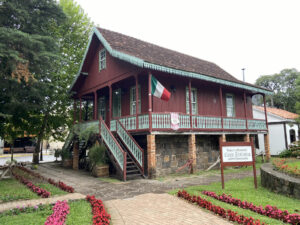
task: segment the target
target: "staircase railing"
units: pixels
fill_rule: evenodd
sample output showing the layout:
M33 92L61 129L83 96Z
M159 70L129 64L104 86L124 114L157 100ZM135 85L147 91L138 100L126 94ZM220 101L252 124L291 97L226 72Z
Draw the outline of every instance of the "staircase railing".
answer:
M141 171L144 176L144 151L138 144L134 139L128 132L125 128L120 122L121 121L117 120L116 127L116 131L118 135L129 151L133 157Z
M123 178L126 182L126 153L121 147L118 142L110 131L109 129L101 117L100 116L99 123L99 128L100 134L105 144L109 150L112 154L114 158L117 163L117 165L121 170L123 174Z

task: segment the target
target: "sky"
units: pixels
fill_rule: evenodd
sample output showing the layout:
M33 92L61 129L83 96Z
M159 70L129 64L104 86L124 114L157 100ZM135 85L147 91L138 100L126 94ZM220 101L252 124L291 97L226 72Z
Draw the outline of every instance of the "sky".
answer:
M124 34L205 60L215 63L235 77L242 80L242 68L245 68L245 81L253 84L259 76L277 73L286 68L295 68L300 71L300 0L180 0L153 0L149 1L143 0L76 0L96 25L106 29Z

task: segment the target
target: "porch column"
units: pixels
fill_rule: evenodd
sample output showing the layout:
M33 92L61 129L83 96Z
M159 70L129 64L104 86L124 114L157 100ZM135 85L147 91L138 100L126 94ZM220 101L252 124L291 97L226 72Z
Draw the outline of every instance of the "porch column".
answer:
M221 138L222 142L226 142L226 135L224 134L222 134Z
M264 134L264 145L265 149L266 159L268 162L270 159L270 149L269 138L269 134L267 133L268 134Z
M139 110L139 102L138 104L139 96L138 81L138 76L136 73L135 77L136 85L136 130L138 130L139 126L138 116Z
M148 177L151 178L155 178L156 174L156 151L155 136L154 134L150 134L148 135L147 136L147 158L148 164L147 162L148 168Z
M246 133L248 134L245 134L244 138L244 142L250 142L250 134Z
M152 91L151 81L152 75L150 71L148 73L148 105L149 121L149 130L151 134L152 131L152 95L151 91Z
M79 121L82 122L82 99L80 96L80 106L79 117Z
M76 124L76 119L77 109L76 100L74 97L73 111L73 124Z
M79 160L79 141L77 141L79 140L75 141L73 148L73 170L78 170Z
M223 101L222 92L222 88L220 85L219 90L220 105L221 119L221 127L223 130Z
M267 115L266 102L265 94L263 94L264 107L265 117L266 127L268 131L268 120Z
M192 100L191 95L191 78L189 81L189 107L190 121L190 128L192 128L192 109L191 98Z
M248 125L247 114L246 99L246 95L245 90L243 94L244 100L244 112L246 123L246 128L248 131Z
M109 88L109 111L108 118L109 116L108 121L108 126L110 129L110 123L112 116L112 88L110 83Z
M94 119L97 120L98 118L98 112L97 114L98 108L98 104L97 106L98 102L97 99L98 99L97 95L97 91L95 91L94 94Z
M188 141L189 155L189 159L193 160L192 167L193 165L193 169L192 172L193 174L196 169L196 138L195 134L190 134L188 137Z

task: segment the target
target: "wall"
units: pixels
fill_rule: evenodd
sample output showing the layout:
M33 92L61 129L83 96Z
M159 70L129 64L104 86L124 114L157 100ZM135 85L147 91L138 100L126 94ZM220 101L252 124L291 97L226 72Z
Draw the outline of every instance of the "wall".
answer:
M296 141L299 140L299 134L298 129L299 131L298 126L297 124L290 123L286 123L285 127L286 125L287 139L288 145L292 144L291 143L290 136L290 130L293 130L291 129L295 130L296 140Z
M262 186L267 188L276 193L284 194L285 195L299 199L300 199L300 180L299 178L295 178L285 174L278 171L273 170L273 166L269 163L267 164L263 164L261 167L261 182Z
M269 134L270 150L270 154L273 155L277 155L286 148L285 141L284 129L283 124L270 124L269 127Z
M188 142L188 135L156 135L156 176L161 176L173 173L175 173L177 169L184 165L188 161L189 157ZM218 136L206 135L196 135L196 157L197 169L203 170L207 168L216 161L219 155ZM189 169L186 167L177 173L188 173Z

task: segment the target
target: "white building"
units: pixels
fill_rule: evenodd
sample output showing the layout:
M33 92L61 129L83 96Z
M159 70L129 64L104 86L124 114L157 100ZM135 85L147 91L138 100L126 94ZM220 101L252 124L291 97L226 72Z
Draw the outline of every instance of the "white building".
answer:
M270 150L270 155L277 155L284 150L288 148L291 143L299 140L299 124L297 124L295 120L299 115L294 113L289 112L285 110L274 108L267 107L267 114L269 134ZM264 107L257 106L253 106L253 117L256 119L265 119ZM263 134L258 134L258 141L259 151L262 152L264 151L264 139Z

